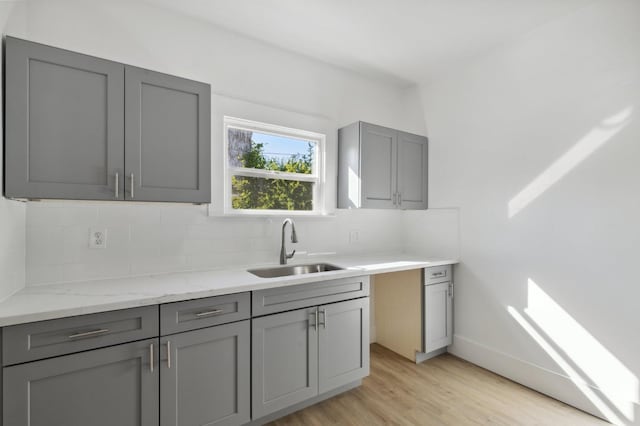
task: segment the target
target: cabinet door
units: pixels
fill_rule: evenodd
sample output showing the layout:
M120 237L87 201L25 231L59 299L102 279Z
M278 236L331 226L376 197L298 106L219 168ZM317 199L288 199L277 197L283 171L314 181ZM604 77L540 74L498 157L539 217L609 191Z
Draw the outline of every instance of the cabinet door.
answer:
M208 425L225 426L240 425L250 421L250 320L171 335L161 339L161 426L201 426Z
M398 131L398 206L403 209L427 209L428 170L428 142L426 137L411 134Z
M321 306L319 312L320 323L319 328L319 393L323 393L368 376L369 372L369 298L362 298L333 304Z
M3 392L4 424L14 426L49 426L53 425L76 426L158 426L158 406L159 373L157 369L157 339L148 340L13 366L4 369Z
M313 307L252 319L252 406L253 420L316 396L318 392L318 369L317 308Z
M361 192L362 202L361 207L370 208L392 209L396 207L394 201L397 185L396 181L397 151L397 131L392 129L366 123L361 123L360 133L361 155Z
M424 302L425 316L424 330L425 334L424 340L425 344L424 352L427 353L447 346L452 344L452 333L453 329L452 324L453 319L452 310L452 292L453 290L451 282L444 282L425 286Z
M210 202L210 85L164 74L127 66L125 71L126 163L126 198L130 200L205 203Z
M6 37L6 81L6 121L5 193L6 197L104 200L123 199L124 137L124 67L120 64L97 58L18 39ZM116 179L120 187L116 190Z

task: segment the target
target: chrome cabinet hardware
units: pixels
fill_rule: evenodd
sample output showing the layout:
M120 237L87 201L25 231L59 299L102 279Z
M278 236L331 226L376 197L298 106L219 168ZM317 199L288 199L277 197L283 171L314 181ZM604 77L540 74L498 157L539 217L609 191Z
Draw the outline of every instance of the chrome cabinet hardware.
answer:
M401 192L398 192L398 205L402 206L400 205L402 205L402 196Z
M131 184L130 191L131 197L133 200L134 196L134 173L131 173L130 176L130 186Z
M81 332L73 334L68 336L69 339L76 339L93 337L101 335L109 332L111 330L107 329L97 329L99 330L94 330L85 332Z
M310 322L310 326L313 326L316 331L318 328L318 310L316 307L316 310L312 313L309 315L313 315L315 320L315 322Z
M119 172L116 172L115 175L115 198L118 199L119 197Z
M328 321L328 318L326 309L319 310L322 315L322 321L321 325L323 325L323 328L326 329Z
M170 341L168 341L166 342L167 352L167 368L171 369L171 345Z
M150 359L149 363L150 367L150 372L153 373L154 371L154 345L150 343L149 352Z
M220 314L224 312L224 310L220 309L213 309L215 310L200 312L195 314L195 316L199 318L204 317Z
M435 272L431 273L431 277L433 278L445 276L446 274L446 272L444 271L437 271L439 272Z

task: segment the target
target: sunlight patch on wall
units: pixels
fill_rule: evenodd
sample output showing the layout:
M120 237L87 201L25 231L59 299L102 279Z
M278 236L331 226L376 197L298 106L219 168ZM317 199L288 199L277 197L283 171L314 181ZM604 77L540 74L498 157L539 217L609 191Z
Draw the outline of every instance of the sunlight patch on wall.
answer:
M611 139L628 125L634 108L630 106L622 110L616 114L604 120L582 138L568 151L559 158L508 202L508 217L511 219L588 157L599 148Z
M623 424L622 420L617 416L589 386L576 370L572 368L570 364L566 361L560 353L553 348L549 342L539 333L536 330L530 322L526 319L512 306L508 306L507 309L509 313L534 340L558 365L567 375L574 384L593 404L602 414L607 420L615 424Z
M508 306L508 311L536 342L562 369L579 389L610 422L621 424L619 416L623 415L626 420L634 421L634 404L640 401L640 384L637 377L582 326L532 280L528 279L528 305L524 310L529 319L520 314L515 308Z

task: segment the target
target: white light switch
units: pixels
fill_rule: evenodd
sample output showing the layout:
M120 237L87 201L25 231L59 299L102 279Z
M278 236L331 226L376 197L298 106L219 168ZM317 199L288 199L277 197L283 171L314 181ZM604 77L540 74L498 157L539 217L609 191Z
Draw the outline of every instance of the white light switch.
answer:
M93 249L102 249L106 248L107 244L107 230L105 229L91 228L89 238L89 247Z

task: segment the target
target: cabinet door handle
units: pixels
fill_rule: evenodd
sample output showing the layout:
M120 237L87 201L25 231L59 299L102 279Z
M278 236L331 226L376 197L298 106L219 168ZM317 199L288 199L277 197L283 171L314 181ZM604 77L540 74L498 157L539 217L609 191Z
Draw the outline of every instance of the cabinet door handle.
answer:
M312 313L309 315L313 315L315 319L315 322L311 322L310 320L310 326L313 326L316 331L318 327L318 310L316 307L316 310Z
M93 337L107 333L111 330L107 329L97 329L99 330L94 330L85 332L81 332L69 335L68 337L69 339L73 339L86 338Z
M324 329L326 329L328 322L328 317L326 309L323 309L319 311L322 314L323 320L322 324Z
M150 359L149 363L150 367L150 372L153 373L154 371L154 347L153 343L151 343L149 349L149 355Z
M401 205L402 203L402 199L401 192L398 192L398 205L402 206Z
M115 175L115 198L118 199L119 197L119 172L116 172Z
M452 298L453 296L453 284L451 283L449 283L449 297Z
M195 314L195 316L199 318L213 315L215 315L225 312L221 309L213 309L215 310L200 312Z
M131 173L130 176L130 189L131 199L134 199L134 179L134 173Z
M170 369L171 369L171 345L170 341L168 341L166 342L167 352L167 368Z

